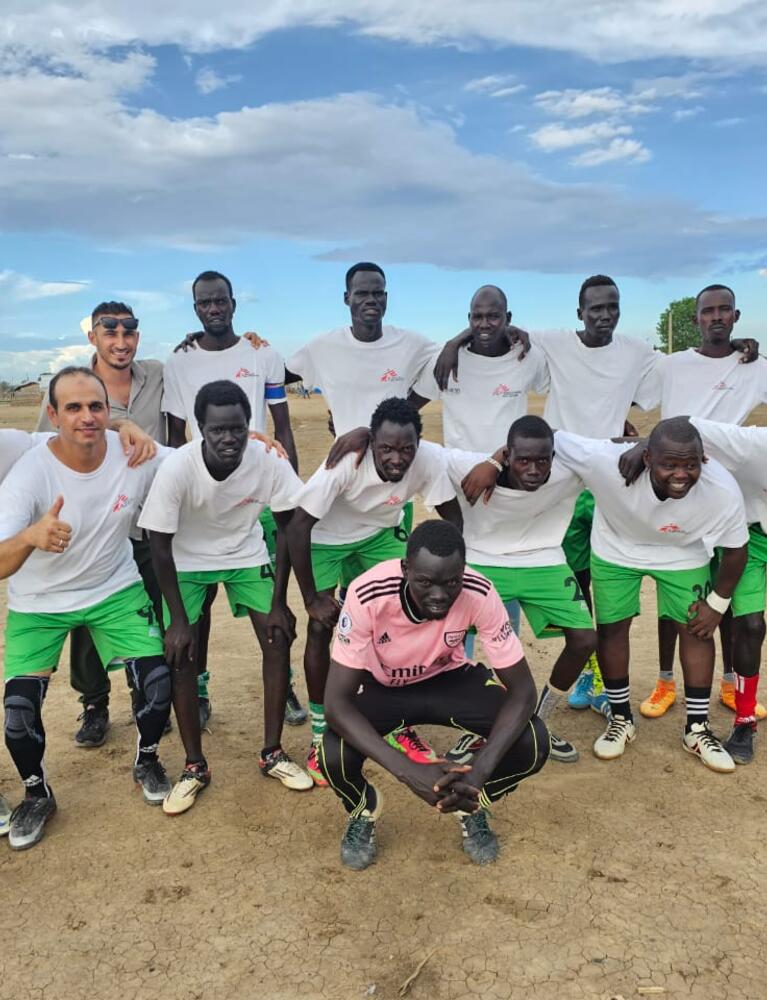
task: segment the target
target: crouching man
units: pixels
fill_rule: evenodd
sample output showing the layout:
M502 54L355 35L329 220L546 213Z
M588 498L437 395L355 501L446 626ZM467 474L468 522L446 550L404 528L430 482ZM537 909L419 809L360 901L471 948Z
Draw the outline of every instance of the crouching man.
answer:
M544 723L534 715L537 692L521 647L497 592L486 578L465 568L465 542L457 529L445 521L426 521L410 535L404 560L390 559L359 576L350 587L337 627L325 697L327 725L319 755L322 771L350 817L341 847L341 860L345 866L361 871L376 859L375 825L382 808L382 794L364 779L361 769L367 756L380 764L428 804L443 813L455 812L460 819L464 851L478 864L494 862L499 845L487 822L487 808L541 768L549 755L549 735ZM468 765L457 766L445 761L425 764L412 761L385 741L384 735L399 725L431 724L462 729L488 740ZM491 668L466 661L463 639L474 624Z

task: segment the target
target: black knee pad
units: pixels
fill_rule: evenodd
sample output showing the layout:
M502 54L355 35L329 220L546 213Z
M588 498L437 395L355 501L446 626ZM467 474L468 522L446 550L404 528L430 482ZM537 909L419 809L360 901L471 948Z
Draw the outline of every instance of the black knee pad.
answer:
M169 709L171 701L171 685L170 670L163 656L152 656L134 659L130 664L130 668L133 675L135 686L143 703L136 713L137 719L147 713L155 711L164 712Z
M45 744L45 735L42 725L41 710L48 684L48 678L23 677L11 678L5 685L4 701L6 742L29 738L40 744Z

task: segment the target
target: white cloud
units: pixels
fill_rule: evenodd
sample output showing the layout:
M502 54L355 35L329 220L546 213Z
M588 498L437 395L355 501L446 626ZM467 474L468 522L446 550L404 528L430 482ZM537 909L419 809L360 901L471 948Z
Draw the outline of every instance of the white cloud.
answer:
M746 119L742 117L728 117L723 119L717 120L714 124L719 127L727 128L737 126L744 123Z
M605 147L586 151L575 157L572 162L575 166L592 167L620 160L631 160L635 162L644 162L652 158L650 153L638 140L615 138Z
M705 110L704 106L698 105L688 108L676 109L672 114L673 119L676 121L686 120L697 116Z
M535 102L540 109L553 116L575 119L587 117L597 114L637 114L649 110L647 106L634 100L630 95L625 95L610 87L602 87L589 90L568 89L564 90L549 90L536 95Z
M285 28L345 26L377 37L427 44L535 46L546 49L565 50L605 62L668 57L721 61L723 57L740 64L767 64L767 5L747 0L625 0L620 4L589 0L574 5L571 0L518 0L514 4L487 0L418 0L303 0L289 4L282 0L233 0L215 7L205 0L188 0L183 5L105 0L84 4L79 0L4 0L0 39L17 48L23 44L38 50L62 52L73 48L139 44L153 45L178 44L190 52L202 53L231 48L245 48L269 32Z
M208 95L225 88L231 84L239 81L243 78L239 75L233 75L221 76L217 71L210 67L203 67L197 73L195 77L195 85L198 91L204 95Z
M491 75L474 79L465 84L464 91L484 95L497 99L512 96L527 89L526 85L521 83L514 83L516 77L512 75Z
M511 96L521 92L527 89L526 84L518 84L510 87L503 87L495 91L491 92L490 96L493 98L502 98Z
M546 125L533 132L530 137L535 146L545 152L552 152L584 145L592 145L621 136L631 135L632 130L631 126L614 124L607 122L597 122L582 126L568 127L559 122Z
M18 301L28 301L75 294L83 291L90 285L90 281L41 281L11 270L2 270L0 274L0 288L10 293L11 297Z
M758 270L758 274L763 277L767 278L767 268L762 268Z
M713 269L719 258L733 252L761 254L767 241L767 220L720 218L682 202L649 197L634 200L606 185L549 183L523 165L497 156L477 154L460 145L454 127L412 104L389 105L370 95L358 94L245 108L208 117L170 118L142 106L141 93L150 84L154 62L144 55L124 58L99 57L69 73L39 65L17 68L3 78L4 99L0 104L0 152L34 154L34 162L0 158L0 216L6 229L34 234L54 230L96 238L112 232L138 253L147 242L213 252L215 246L234 245L261 236L310 241L325 248L325 258L377 257L394 262L428 263L448 268L511 269L561 273L608 267L621 275L651 275ZM611 122L600 138L609 159L640 159L648 155L621 123ZM110 149L109 170L93 150ZM597 145L584 151L606 162Z

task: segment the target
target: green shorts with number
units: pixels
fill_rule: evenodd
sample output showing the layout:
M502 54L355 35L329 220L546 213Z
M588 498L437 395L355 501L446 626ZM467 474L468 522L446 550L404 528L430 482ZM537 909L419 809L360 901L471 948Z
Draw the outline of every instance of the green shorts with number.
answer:
M87 627L104 668L109 671L122 668L126 659L163 655L163 643L152 605L141 581L136 583L83 610L59 613L32 613L9 610L6 624L4 673L5 679L50 670L56 670L64 643L69 633L79 626Z
M571 568L566 564L540 567L502 567L471 564L473 568L485 576L493 583L503 602L518 600L536 638L560 636L562 628L583 629L593 629L593 623L578 582Z
M733 617L740 617L748 614L764 612L766 606L765 595L767 587L767 537L759 524L751 524L749 529L748 556L746 566L733 594L731 603Z
M272 566L274 566L276 559L276 549L277 525L270 507L265 507L260 516L259 521L263 531L264 539Z
M640 611L640 589L643 577L648 576L656 582L658 618L666 618L682 623L689 622L689 605L705 598L711 590L711 572L709 564L691 569L669 570L641 569L617 565L601 559L592 553L591 562L591 575L597 624L607 624L624 620L638 615Z
M181 571L177 573L179 588L188 620L193 625L200 617L208 589L212 585L223 584L233 617L246 617L249 610L267 614L271 611L273 592L274 574L270 563L259 566L240 569L230 569L206 571ZM164 617L166 622L170 622L169 611L164 601Z
M584 490L579 495L576 501L572 517L563 540L562 545L568 564L575 572L581 572L590 568L591 546L590 542L595 503L593 495L590 491Z
M345 588L360 574L388 559L405 557L407 534L402 526L394 528L386 528L362 540L337 545L312 543L311 548L312 567L317 591L331 590L339 584Z

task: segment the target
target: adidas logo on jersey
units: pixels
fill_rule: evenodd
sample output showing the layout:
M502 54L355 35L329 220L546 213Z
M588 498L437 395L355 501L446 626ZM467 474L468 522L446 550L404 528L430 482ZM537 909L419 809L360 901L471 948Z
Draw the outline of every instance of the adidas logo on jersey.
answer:
M377 640L377 644L386 644L392 642L387 632L384 632Z

